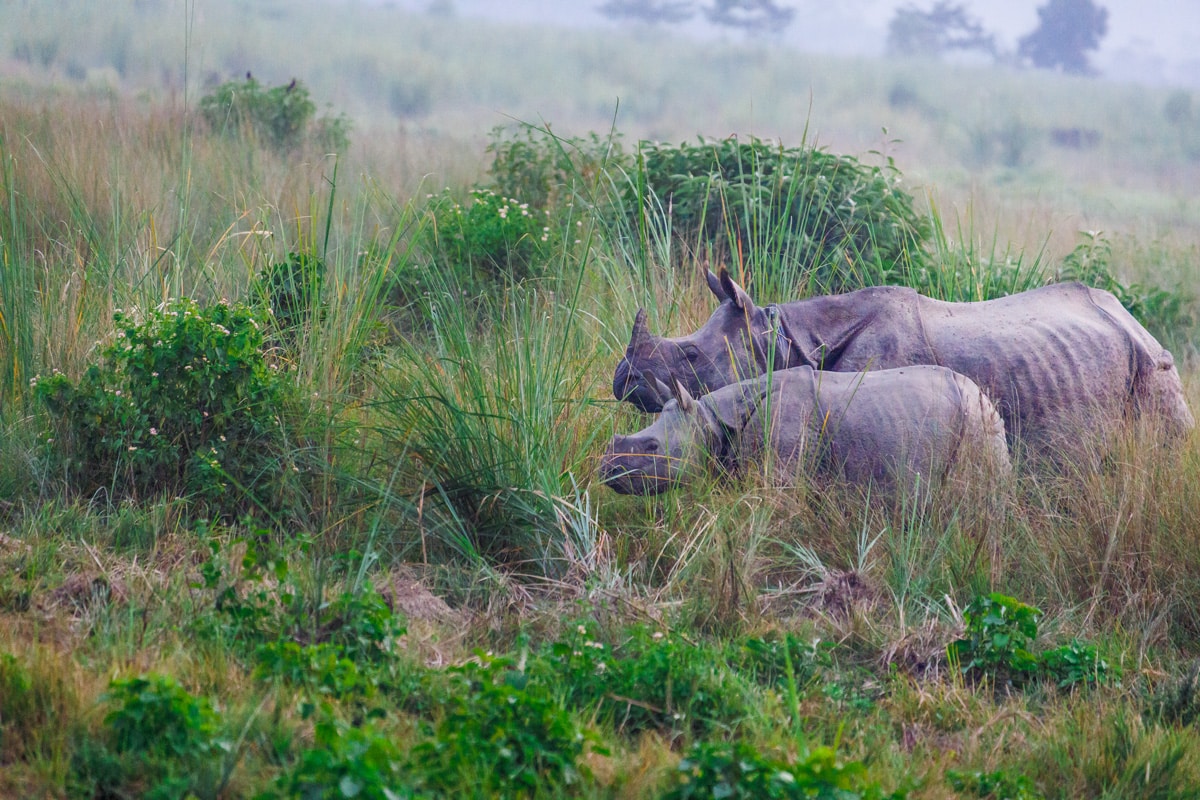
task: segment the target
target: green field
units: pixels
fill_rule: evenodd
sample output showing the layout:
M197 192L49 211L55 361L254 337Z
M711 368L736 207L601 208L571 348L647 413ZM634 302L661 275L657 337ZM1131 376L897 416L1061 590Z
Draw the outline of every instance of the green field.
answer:
M1019 471L1014 485L972 504L938 491L891 506L842 487L773 484L759 469L701 481L654 498L617 496L595 474L609 437L644 427L651 418L612 399L611 381L639 306L660 334L691 332L714 308L699 267L726 265L764 302L882 282L904 282L946 299L979 299L1072 276L1112 290L1176 356L1193 410L1198 409L1200 108L1190 92L962 66L821 58L742 45L515 29L347 4L124 1L105 4L57 1L0 5L0 797L639 797L1188 798L1200 796L1200 437L1165 450L1132 425L1096 471ZM818 164L782 199L789 214L839 222L848 237L812 244L769 213L782 197L752 160L739 163L719 188L705 167L668 197L645 188L655 141L690 169L720 150ZM819 192L834 165L857 181L840 205ZM910 211L913 240L887 226ZM212 105L224 86L244 105Z

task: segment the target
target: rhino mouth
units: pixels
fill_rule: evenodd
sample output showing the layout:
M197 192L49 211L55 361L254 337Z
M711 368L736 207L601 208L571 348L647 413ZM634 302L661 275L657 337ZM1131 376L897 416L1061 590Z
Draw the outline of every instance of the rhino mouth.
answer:
M613 393L617 400L629 402L644 412L651 413L661 412L665 403L671 396L670 388L650 372L638 368L627 360L622 360L617 367L613 383Z
M671 485L671 479L667 476L659 474L656 468L666 466L665 456L621 454L605 453L601 463L600 474L602 482L620 494L641 495L654 495L666 491Z

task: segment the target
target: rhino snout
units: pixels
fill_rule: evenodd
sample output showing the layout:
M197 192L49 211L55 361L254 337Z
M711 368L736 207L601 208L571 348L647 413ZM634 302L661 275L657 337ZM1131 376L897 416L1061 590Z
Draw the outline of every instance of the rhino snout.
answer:
M603 482L620 494L656 494L666 489L669 482L666 457L659 453L658 441L651 440L637 440L616 435L601 459L600 475Z

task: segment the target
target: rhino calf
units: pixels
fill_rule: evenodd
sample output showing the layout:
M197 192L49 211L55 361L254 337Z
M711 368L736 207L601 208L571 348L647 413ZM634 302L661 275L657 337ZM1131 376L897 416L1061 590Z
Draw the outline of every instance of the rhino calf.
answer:
M768 374L721 388L695 400L677 379L655 380L674 394L652 426L633 434L614 436L603 457L600 470L603 481L619 493L656 495L714 467L733 472L746 462L770 463L782 478L793 478L800 472L874 487L891 496L976 469L1001 480L1011 472L1003 422L992 403L969 378L939 366L916 366L860 373L818 371L806 366Z

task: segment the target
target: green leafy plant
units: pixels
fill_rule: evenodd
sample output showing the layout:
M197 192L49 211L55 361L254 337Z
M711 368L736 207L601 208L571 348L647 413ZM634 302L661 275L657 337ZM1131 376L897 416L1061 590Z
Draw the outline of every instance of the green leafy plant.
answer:
M202 307L186 297L147 312L116 313L116 336L77 383L59 373L35 379L35 394L49 412L52 424L48 452L63 468L75 488L89 496L103 489L114 500L161 495L188 495L217 512L231 517L263 509L277 513L294 486L284 427L286 384L264 353L262 326L257 312L243 305L223 303Z
M1035 675L1039 666L1038 658L1030 650L1037 637L1040 610L1003 594L992 593L973 600L963 612L966 628L964 636L949 646L950 655L965 674L985 675L1001 682L1020 683Z
M537 211L551 210L551 217L563 203L565 198L574 196L573 188L587 188L607 164L620 164L625 161L619 133L603 137L592 131L585 137L561 138L546 129L525 125L514 131L498 126L492 130L490 143L487 148L493 159L488 171L496 191L503 196L523 198Z
M577 760L583 753L589 737L552 695L546 684L521 671L514 660L476 653L477 660L451 669L452 684L443 699L444 711L433 732L433 736L412 749L411 772L419 778L418 785L438 793L452 792L456 787L467 787L490 796L520 796L548 786L568 786L577 782L581 775Z
M304 690L310 698L363 701L373 696L376 688L375 683L361 673L355 662L344 656L341 647L327 643L303 646L293 641L275 641L260 645L255 654L256 661L255 674L259 679L276 679ZM310 699L304 707L305 716L310 715L315 705Z
M829 663L829 647L818 640L804 641L790 632L781 637L777 635L761 638L750 637L734 644L735 649L731 656L738 669L751 675L759 683L782 690L790 679L798 688L802 688L815 678L821 667Z
M459 273L464 284L471 286L477 281L518 281L541 275L543 262L548 256L552 233L547 214L526 201L500 194L490 189L476 188L471 191L471 200L466 205L456 202L448 191L435 198L431 206L433 224L430 229L435 260L445 268Z
M955 791L979 798L988 798L996 800L1042 800L1043 795L1037 791L1032 782L1023 775L1012 775L1003 769L990 772L965 772L948 769L945 774L947 781Z
M898 283L925 259L924 245L930 233L928 221L916 212L913 198L899 187L899 175L890 159L884 167L869 167L851 157L834 155L816 148L783 146L755 138L734 138L676 145L642 142L638 147L636 174L625 191L623 206L633 217L633 228L640 230L647 203L656 203L669 210L671 228L686 241L696 241L745 266L745 279L770 295L799 287L833 293L876 283Z
M294 149L308 139L318 146L340 152L347 149L350 123L346 116L313 118L315 107L308 90L300 81L292 80L289 84L266 88L248 74L246 79L225 82L200 99L199 108L201 116L212 130L238 136L255 136L276 150L285 151Z
M598 640L587 624L582 623L562 639L550 644L543 652L541 662L531 666L531 671L543 670L550 675L569 676L563 683L567 705L591 710L629 733L656 730L671 733L689 732L701 735L735 727L750 714L748 688L736 673L724 666L725 660L720 649L640 627L632 629L625 640L611 647Z
M1120 670L1103 658L1096 646L1076 639L1064 645L1042 652L1039 656L1042 673L1057 683L1060 688L1068 688L1079 686L1089 687L1114 683L1120 680Z
M99 741L88 738L78 744L73 755L70 783L78 790L93 796L114 797L136 795L161 800L189 796L216 797L230 774L226 759L233 747L220 736L220 716L206 699L194 697L169 676L152 673L131 678L113 680L102 699L112 708L105 717L105 738Z
M350 726L324 714L314 726L314 746L305 750L291 769L281 774L275 783L276 793L266 795L293 798L361 798L365 800L398 800L415 797L403 775L404 757L394 739L371 725Z
M152 673L131 678L113 680L103 699L114 708L105 716L105 723L113 734L117 752L136 752L178 759L204 758L220 751L224 746L218 739L219 717L207 700L194 697L169 676Z
M680 762L674 777L674 785L662 796L664 800L690 800L702 798L726 798L730 800L783 800L793 798L821 798L825 800L857 800L869 798L900 798L905 795L899 792L885 795L880 787L864 779L865 768L860 761L839 764L833 748L820 747L792 762L764 756L742 740L732 744L697 742Z

